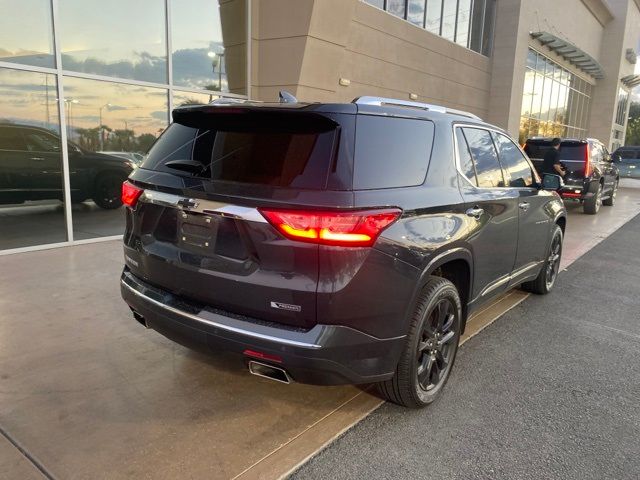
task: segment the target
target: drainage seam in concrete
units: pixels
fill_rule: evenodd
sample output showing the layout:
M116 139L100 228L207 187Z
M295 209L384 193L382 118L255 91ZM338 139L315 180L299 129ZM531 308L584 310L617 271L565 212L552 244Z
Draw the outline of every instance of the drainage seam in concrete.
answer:
M43 476L49 480L56 480L56 477L51 473L34 457L24 448L20 444L17 440L16 440L0 425L0 434L18 450Z

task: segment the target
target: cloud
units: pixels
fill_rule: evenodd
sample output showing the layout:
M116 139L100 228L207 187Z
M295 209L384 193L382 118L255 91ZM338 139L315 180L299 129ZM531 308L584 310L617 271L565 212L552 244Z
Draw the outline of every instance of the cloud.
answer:
M150 113L150 116L153 118L160 120L166 121L168 112L165 110L163 111L154 111Z

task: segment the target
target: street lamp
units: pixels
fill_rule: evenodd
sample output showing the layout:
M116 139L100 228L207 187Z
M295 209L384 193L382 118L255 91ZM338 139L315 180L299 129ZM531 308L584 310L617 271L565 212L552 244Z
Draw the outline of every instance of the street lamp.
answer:
M79 100L70 97L63 100L67 108L67 124L69 132L70 133L71 133L73 129L72 112L72 105L79 104Z
M216 64L218 67L218 83L219 91L222 91L222 66L225 53L218 53L211 51L207 52L208 57L212 59L212 66L214 76L216 71Z
M103 136L104 131L102 121L102 111L104 108L108 108L112 106L112 104L108 103L106 103L99 108L99 128L100 138L99 136L100 144L100 150L103 151L104 149L104 134Z

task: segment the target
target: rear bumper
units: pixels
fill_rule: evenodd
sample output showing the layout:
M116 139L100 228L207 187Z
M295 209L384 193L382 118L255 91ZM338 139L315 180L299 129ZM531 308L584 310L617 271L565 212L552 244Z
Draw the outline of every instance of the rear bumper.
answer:
M390 378L393 374L405 341L405 337L380 339L346 326L318 324L309 330L296 329L282 325L234 315L191 302L148 284L125 269L121 278L121 293L124 300L136 313L144 318L144 324L176 342L192 348L214 351L223 350L242 354L246 349L281 358L281 362L259 360L284 368L295 381L314 384L353 384L377 382Z

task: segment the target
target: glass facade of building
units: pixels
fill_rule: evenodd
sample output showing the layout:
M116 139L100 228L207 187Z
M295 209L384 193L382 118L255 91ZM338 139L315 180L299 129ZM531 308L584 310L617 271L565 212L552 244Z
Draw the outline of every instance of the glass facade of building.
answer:
M185 104L206 103L220 96L247 97L247 0L113 0L107 3L94 0L0 0L0 7L12 14L0 17L0 251L121 235L124 227L124 216L118 199L121 181L135 168L151 145L168 124L172 108Z
M365 2L382 9L419 27L487 56L491 54L496 0L365 0Z
M615 121L616 125L623 127L625 125L627 110L629 99L629 92L622 88L620 88L618 94L617 106L616 111Z
M522 105L519 138L521 145L529 138L536 136L582 138L586 136L592 88L591 84L534 50L529 48L527 60Z

